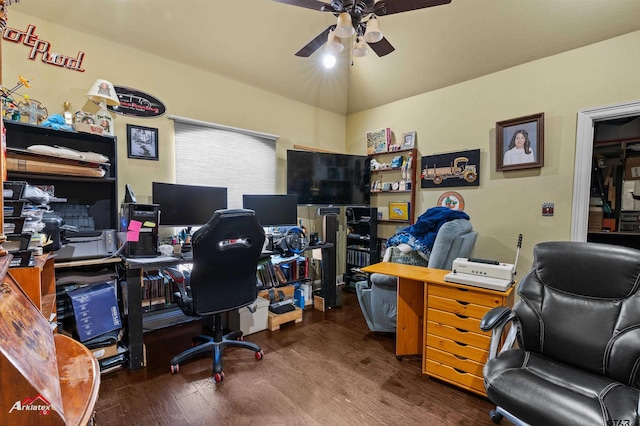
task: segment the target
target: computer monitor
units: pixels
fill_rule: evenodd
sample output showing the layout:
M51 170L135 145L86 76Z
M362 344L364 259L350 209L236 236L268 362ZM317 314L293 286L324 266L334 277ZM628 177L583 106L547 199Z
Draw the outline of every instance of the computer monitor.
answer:
M165 226L186 227L201 226L207 223L216 210L227 208L227 188L191 185L152 182L152 202L159 205L160 213L159 226Z
M295 226L297 223L297 199L296 195L251 195L245 194L243 197L243 208L254 210L259 223L264 227L285 226Z

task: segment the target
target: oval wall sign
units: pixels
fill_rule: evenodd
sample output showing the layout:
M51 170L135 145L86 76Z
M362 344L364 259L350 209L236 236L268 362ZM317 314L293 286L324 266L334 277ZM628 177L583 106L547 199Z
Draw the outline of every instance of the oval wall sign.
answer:
M115 113L123 115L148 118L153 117L158 117L162 115L166 112L166 108L162 102L153 96L138 90L126 87L114 86L117 95L121 105L116 107L110 106L106 107Z

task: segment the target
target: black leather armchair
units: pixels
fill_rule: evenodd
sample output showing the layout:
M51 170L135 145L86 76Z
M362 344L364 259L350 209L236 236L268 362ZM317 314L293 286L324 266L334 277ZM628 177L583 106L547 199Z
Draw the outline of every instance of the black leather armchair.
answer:
M170 362L172 373L178 373L180 364L194 357L209 354L213 356L213 377L217 383L224 379L222 360L222 353L225 348L231 346L254 350L256 359L261 360L264 354L258 345L242 340L242 331L234 331L223 336L222 313L246 306L254 302L257 297L257 285L256 271L265 238L264 231L257 220L253 211L244 209L217 210L207 224L196 231L192 237L193 265L189 279L174 279L180 291L174 294L174 299L186 315L195 316L213 315L214 337L202 335L193 338L195 346L172 358Z
M640 394L640 251L620 246L580 242L546 242L535 245L533 269L520 281L518 292L521 297L512 310L504 307L496 308L486 314L480 326L484 331L493 330L489 359L484 367L484 380L488 398L498 406L491 414L493 422L499 423L503 416L516 424L547 425L638 425ZM499 349L503 337L504 345Z

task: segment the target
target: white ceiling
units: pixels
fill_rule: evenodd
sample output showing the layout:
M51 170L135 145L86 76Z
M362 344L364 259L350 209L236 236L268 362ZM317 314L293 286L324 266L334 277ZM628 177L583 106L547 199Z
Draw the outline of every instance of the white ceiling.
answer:
M640 0L453 0L451 4L380 17L379 21L384 35L397 50L381 58L371 52L365 58L354 58L352 66L346 48L334 69L326 70L320 65L321 49L308 58L295 57L294 53L336 20L332 14L265 0L21 0L8 8L9 20L13 10L188 64L309 104L342 114L361 111L414 95L434 90L640 29Z

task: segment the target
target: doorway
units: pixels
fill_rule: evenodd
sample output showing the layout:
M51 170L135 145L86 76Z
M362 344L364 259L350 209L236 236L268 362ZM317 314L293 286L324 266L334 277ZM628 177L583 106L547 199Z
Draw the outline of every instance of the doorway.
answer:
M574 169L574 181L571 228L571 241L587 241L588 218L591 180L591 170L593 151L594 129L594 123L598 121L627 117L640 114L640 100L615 105L603 106L578 111L576 142L576 151Z

